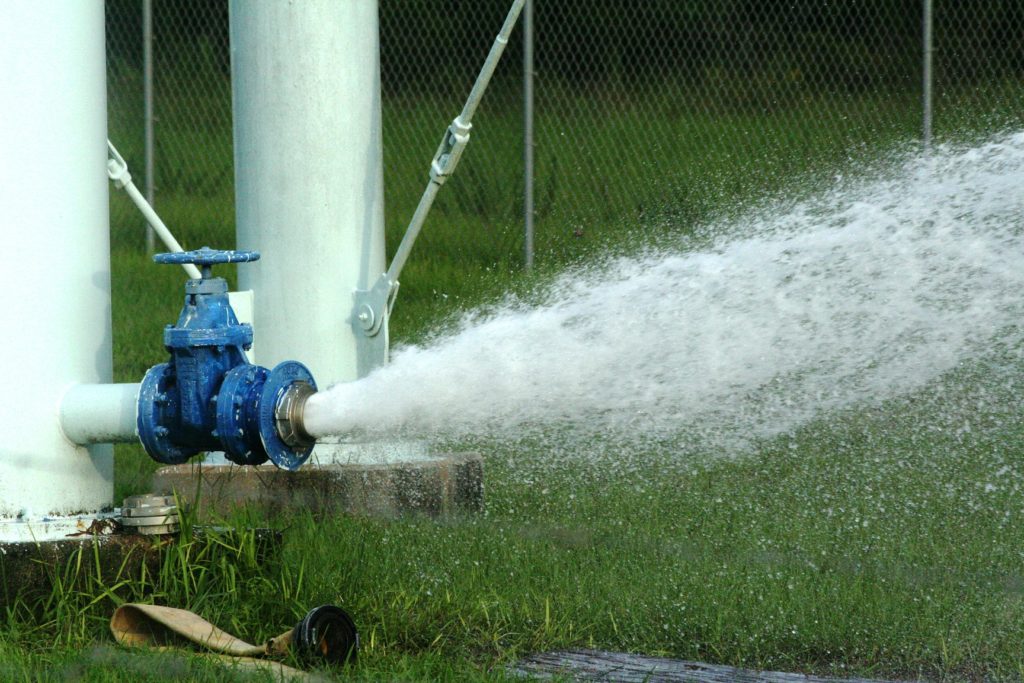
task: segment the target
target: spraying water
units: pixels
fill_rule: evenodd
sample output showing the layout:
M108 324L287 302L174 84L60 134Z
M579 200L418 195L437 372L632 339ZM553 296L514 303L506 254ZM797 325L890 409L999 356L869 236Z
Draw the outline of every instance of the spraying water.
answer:
M455 439L477 436L516 440L557 435L557 440L598 438L630 443L678 441L733 450L796 428L829 412L879 402L917 390L991 348L1020 348L1024 307L1024 133L1016 133L970 149L941 149L929 156L904 159L884 173L841 184L811 200L711 227L711 246L663 250L567 272L542 291L540 306L512 300L495 311L467 316L457 330L425 345L400 348L391 364L359 382L338 385L313 397L307 407L307 428L316 434L360 434Z

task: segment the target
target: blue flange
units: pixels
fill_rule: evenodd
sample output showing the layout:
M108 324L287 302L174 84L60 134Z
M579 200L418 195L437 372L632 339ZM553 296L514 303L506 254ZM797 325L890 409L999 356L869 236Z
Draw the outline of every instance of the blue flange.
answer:
M267 369L261 366L246 364L234 368L227 372L217 396L216 409L217 434L221 441L227 458L238 465L259 465L268 460L267 452L261 448L261 442L253 438L260 433L259 422L258 399L261 395L264 383L269 373Z
M182 464L194 455L199 454L200 450L176 443L168 424L173 425L176 417L180 414L179 395L174 386L174 376L169 362L153 366L146 374L141 383L138 402L137 421L138 434L147 452L157 461L168 464Z
M316 391L316 384L311 373L303 364L296 361L284 361L276 366L270 373L263 386L262 393L258 408L259 416L259 431L261 440L267 454L272 462L280 468L291 471L298 469L309 457L313 449L313 444L293 448L284 442L277 429L275 412L281 399L290 386L297 382L305 382Z

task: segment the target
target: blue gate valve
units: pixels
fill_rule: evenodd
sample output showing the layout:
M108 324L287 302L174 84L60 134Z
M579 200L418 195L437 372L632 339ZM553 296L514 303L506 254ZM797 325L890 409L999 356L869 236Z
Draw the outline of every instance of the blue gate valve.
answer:
M252 262L260 258L255 251L221 251L205 247L195 251L157 254L153 259L160 264L196 264L203 277L185 282L185 301L177 323L164 329L164 346L170 354L170 361L154 366L146 373L140 388L137 418L138 434L149 456L162 463L179 464L204 451L223 451L228 459L239 465L258 465L269 460L282 469L295 470L309 457L315 441L302 428L301 411L306 399L316 391L316 384L308 368L296 361L284 361L271 370L249 362L244 352L252 347L253 331L250 324L240 323L229 303L227 281L211 274L213 264Z

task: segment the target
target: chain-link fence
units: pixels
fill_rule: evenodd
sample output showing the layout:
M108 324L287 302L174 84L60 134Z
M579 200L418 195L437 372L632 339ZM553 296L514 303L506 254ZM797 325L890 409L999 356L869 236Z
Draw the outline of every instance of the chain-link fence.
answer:
M150 183L156 208L183 244L198 246L212 234L232 234L234 217L232 125L227 1L185 0L111 0L107 3L108 73L110 136L126 159L139 187ZM154 176L146 179L146 100L144 95L145 53L145 5L151 6L152 115ZM138 237L144 234L131 204L121 196L112 201L112 221L117 229L120 218L131 224L131 236Z
M1020 126L1024 113L1024 48L1024 3L1007 0L992 2L954 2L934 0L935 47L934 52L936 129L947 134L965 131L981 133Z
M867 158L895 144L921 140L925 112L925 17L932 2L932 103L936 139L981 134L1021 123L1024 110L1024 4L994 0L824 3L814 0L768 3L757 0L534 0L534 167L532 175L538 258L572 249L599 228L694 221L729 204L763 195L793 182ZM233 207L227 0L151 0L153 11L153 94L156 168L154 181L157 207L190 244L217 229L231 234ZM423 188L428 165L442 131L458 111L508 7L507 0L380 1L386 207L390 240L397 240ZM522 248L524 172L522 29L520 25L474 122L474 137L455 178L440 195L433 220L458 224L464 231L426 231L418 249L460 250L466 258L518 261ZM142 0L108 0L112 134L139 177L144 157Z

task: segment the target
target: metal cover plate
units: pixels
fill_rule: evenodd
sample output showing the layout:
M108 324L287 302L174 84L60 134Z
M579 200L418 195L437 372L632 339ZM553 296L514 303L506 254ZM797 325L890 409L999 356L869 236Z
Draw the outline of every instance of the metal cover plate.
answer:
M149 494L126 497L123 503L123 509L130 509L146 507L159 507L174 506L176 503L174 496Z
M136 533L144 535L160 535L177 533L180 528L178 524L167 524L169 525L149 526L141 526L136 529Z
M179 512L177 506L173 505L165 505L163 506L151 506L128 508L122 508L122 516L131 518L142 517L147 517L169 515L175 515Z
M161 515L159 516L152 516L125 518L121 520L122 526L136 527L178 524L180 518L176 515Z

